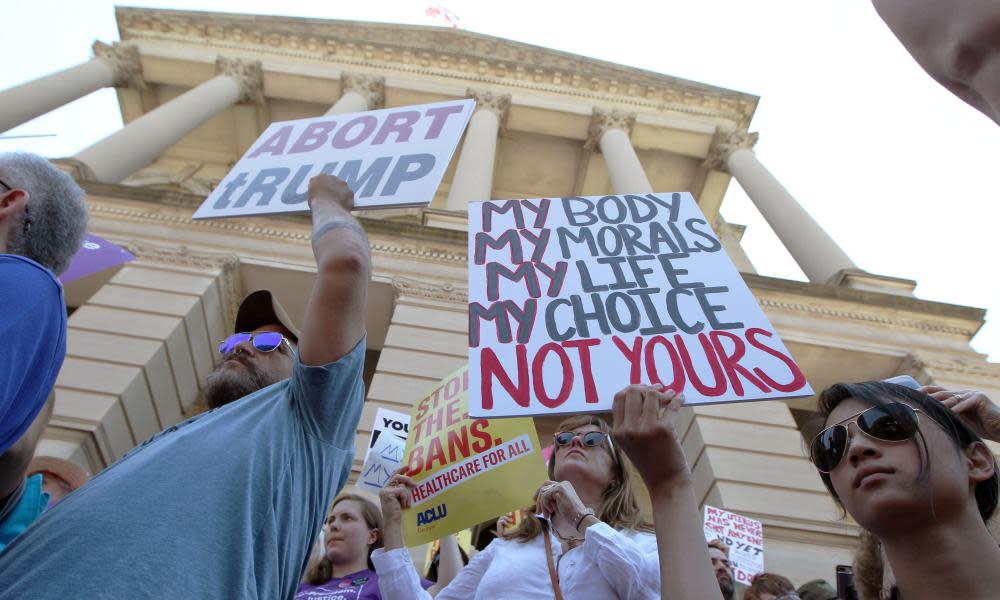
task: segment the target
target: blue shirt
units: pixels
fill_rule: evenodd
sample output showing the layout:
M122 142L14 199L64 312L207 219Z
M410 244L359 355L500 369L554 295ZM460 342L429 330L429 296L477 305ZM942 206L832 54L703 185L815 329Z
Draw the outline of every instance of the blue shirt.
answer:
M0 254L0 454L6 451L28 428L44 404L54 385L56 377L65 357L67 318L61 285L50 271L30 259L15 255Z
M49 500L49 494L43 491L43 474L36 474L27 478L17 504L12 507L10 512L0 520L0 552L4 549L11 541L25 530L35 520L43 513Z
M304 366L296 359L292 377L242 399L164 430L119 460L47 512L0 554L0 599L136 599L143 598L214 599L257 598L269 600L293 597L330 503L349 475L354 451L354 438L364 399L362 375L366 344L363 339L350 353L335 363L317 367Z

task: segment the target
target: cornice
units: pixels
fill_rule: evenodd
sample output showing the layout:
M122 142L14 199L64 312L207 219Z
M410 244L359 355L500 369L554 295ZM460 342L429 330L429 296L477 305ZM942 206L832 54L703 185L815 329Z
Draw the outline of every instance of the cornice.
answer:
M665 112L678 112L725 119L745 129L753 114L759 98L751 95L567 53L465 31L431 27L283 17L117 7L116 12L121 40L149 39L210 46L224 52L245 52L253 55L266 54L342 64L354 70L374 69L455 79L481 86L525 89L579 97L589 100Z
M908 367L915 371L923 371L931 375L941 371L991 380L1000 381L1000 364L979 361L975 362L957 359L941 359L915 356L911 354L907 356Z
M793 312L814 314L833 318L865 322L894 327L901 327L931 332L958 335L970 338L975 334L976 329L949 326L923 321L901 318L891 318L886 316L864 312L839 309L792 302L777 301L765 298L758 298L758 302L764 308L778 309Z
M394 276L392 282L397 302L402 297L416 297L458 305L464 307L468 302L468 287L445 282L427 282L399 276Z

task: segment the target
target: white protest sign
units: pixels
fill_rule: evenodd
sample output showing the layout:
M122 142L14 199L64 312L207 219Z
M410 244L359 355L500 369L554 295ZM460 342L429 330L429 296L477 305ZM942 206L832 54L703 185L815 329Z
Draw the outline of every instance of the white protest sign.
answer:
M736 582L749 585L754 576L764 571L763 535L761 522L741 515L705 505L704 529L707 542L718 538L730 548L729 558Z
M308 211L306 195L310 178L321 173L332 174L346 181L355 193L355 207L370 208L426 205L431 202L474 108L474 100L466 99L438 103L272 123L216 187L194 214L194 219L258 215Z
M469 204L469 307L470 415L476 417L533 416L610 410L615 392L632 383L652 383L685 393L687 405L808 396L813 392L724 250L690 193L656 194L474 202Z
M381 435L368 455L363 465L357 485L361 488L376 491L382 488L395 471L401 467L404 454L405 441L393 435Z
M400 439L405 441L408 435L408 430L410 415L405 413L401 413L380 407L377 410L372 429L372 433L365 457L366 462L370 453L383 433L392 433Z

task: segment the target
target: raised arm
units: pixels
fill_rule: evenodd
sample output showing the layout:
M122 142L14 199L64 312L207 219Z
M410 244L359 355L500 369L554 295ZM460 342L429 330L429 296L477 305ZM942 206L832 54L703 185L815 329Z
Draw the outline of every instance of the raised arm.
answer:
M659 557L661 596L664 600L717 600L722 597L712 569L689 469L674 425L683 399L668 389L664 394L651 387L632 385L617 393L614 400L614 439L631 459L650 492Z
M355 196L346 183L336 177L324 174L314 177L309 184L308 197L313 223L312 246L317 264L317 278L308 301L299 346L300 361L306 365L322 365L336 361L352 350L364 335L367 288L371 273L371 261L367 236L357 220L350 214Z

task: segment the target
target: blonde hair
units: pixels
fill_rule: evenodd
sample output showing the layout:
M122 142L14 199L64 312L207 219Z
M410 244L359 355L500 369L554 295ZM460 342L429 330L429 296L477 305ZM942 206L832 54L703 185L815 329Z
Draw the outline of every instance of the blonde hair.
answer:
M607 446L613 458L613 480L604 491L600 507L596 514L598 519L616 529L623 529L643 531L653 531L652 525L641 516L641 511L634 492L634 488L630 474L627 459L617 446L612 443ZM525 509L525 518L515 529L503 537L526 543L542 533L542 522L536 517L537 507L533 505ZM563 420L557 427L557 431L570 431L586 425L596 426L611 439L611 428L605 420L594 415L577 415ZM548 461L548 475L550 479L555 480L556 451L553 451Z
M372 551L383 546L382 532L383 528L383 518L379 507L370 499L362 495L350 493L343 493L336 498L330 508L330 515L339 503L349 500L358 503L361 509L361 513L369 529L375 529L377 532L375 541L369 546L367 555L368 569L375 571L371 558ZM322 558L306 573L305 580L312 585L321 585L330 581L333 577L333 567L323 548ZM324 523L329 520L329 515Z

